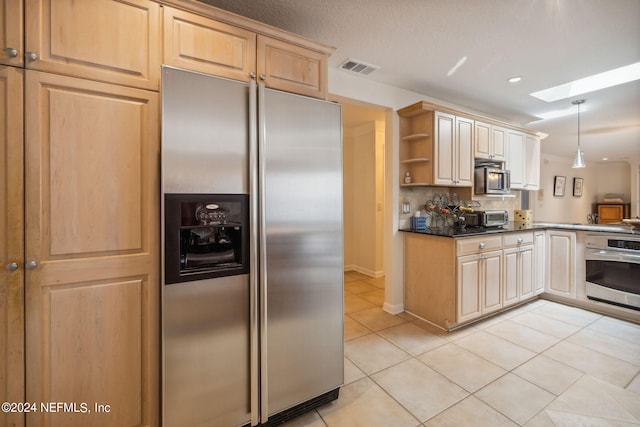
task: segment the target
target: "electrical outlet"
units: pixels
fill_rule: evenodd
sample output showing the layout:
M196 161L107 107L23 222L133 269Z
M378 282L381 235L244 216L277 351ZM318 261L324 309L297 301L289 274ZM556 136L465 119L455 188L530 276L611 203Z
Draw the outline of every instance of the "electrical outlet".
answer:
M402 202L401 209L402 214L409 214L410 212L410 203L408 202Z

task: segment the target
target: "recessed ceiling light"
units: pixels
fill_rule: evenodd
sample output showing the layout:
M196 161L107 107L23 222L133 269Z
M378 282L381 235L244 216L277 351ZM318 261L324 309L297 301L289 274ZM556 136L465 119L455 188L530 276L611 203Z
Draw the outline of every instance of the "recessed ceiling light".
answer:
M580 79L564 84L529 94L532 96L547 102L551 102L572 97L640 79L640 62L629 65Z
M522 79L522 77L520 76L515 76L508 79L509 84L510 83L516 83L521 81Z
M607 161L608 159L608 157L603 157L602 159L603 161Z

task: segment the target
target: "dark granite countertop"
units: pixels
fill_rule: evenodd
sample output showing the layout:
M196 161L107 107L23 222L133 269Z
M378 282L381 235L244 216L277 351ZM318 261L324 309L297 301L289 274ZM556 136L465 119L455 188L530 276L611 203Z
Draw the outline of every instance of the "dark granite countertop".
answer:
M553 223L547 222L519 223L511 222L506 225L501 227L471 227L467 226L463 228L455 227L447 227L429 228L425 231L419 231L408 229L400 229L399 231L446 237L464 237L476 235L482 235L503 233L545 229L563 229L577 231L581 231L604 232L640 235L640 230L633 230L630 226L624 225L582 224Z

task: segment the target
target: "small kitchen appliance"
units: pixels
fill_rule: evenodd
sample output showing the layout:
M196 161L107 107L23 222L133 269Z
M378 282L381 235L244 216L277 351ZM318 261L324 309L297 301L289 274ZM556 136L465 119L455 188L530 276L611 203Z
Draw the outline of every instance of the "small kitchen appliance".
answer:
M510 191L510 171L504 169L498 164L480 164L475 166L474 181L475 194L508 194Z
M487 227L500 227L506 225L509 221L508 211L504 210L488 210L480 211L474 210L473 212L464 214L466 226Z

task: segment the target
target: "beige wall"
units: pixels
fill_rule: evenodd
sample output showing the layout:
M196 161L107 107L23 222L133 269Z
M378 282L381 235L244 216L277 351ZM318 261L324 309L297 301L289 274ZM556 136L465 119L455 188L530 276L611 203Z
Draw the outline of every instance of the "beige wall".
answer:
M545 222L586 223L588 214L592 212L593 204L602 200L606 193L622 193L626 203L633 199L632 194L632 169L628 162L615 162L596 164L589 164L583 169L571 169L572 159L554 156L543 153L541 157L541 190L532 194L531 206L534 211L534 220ZM558 197L553 195L554 176L566 176L565 197ZM583 196L578 198L572 195L574 177L583 178Z
M344 195L345 235L345 269L358 271L374 277L384 276L383 248L384 204L384 122L374 121L359 126L343 130Z

